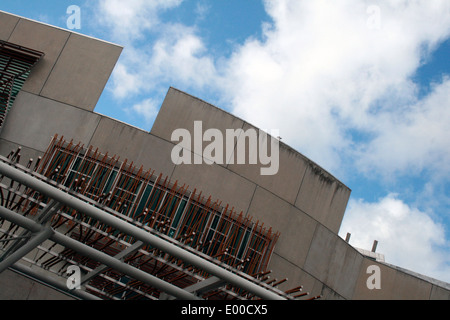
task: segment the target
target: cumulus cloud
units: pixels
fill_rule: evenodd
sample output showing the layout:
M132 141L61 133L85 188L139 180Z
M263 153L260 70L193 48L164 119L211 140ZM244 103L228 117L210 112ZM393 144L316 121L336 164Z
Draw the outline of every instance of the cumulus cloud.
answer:
M196 35L194 29L175 24L173 25L167 25L163 35L150 44L143 46L135 47L131 46L127 48L115 69L112 76L113 84L113 94L118 98L124 98L143 93L148 93L153 91L158 88L167 90L167 88L175 83L193 88L201 88L209 85L211 79L215 77L216 71L212 58L203 54L206 50L205 46L201 39Z
M160 24L159 14L162 11L176 7L183 1L181 0L154 0L150 1L144 0L131 0L127 1L115 0L99 0L97 4L97 8L99 23L110 28L114 37L122 39L122 43L142 38L144 32L156 27Z
M109 36L111 40L124 45L124 49L111 77L111 82L108 87L114 98L123 101L141 99L141 101L124 107L125 113L132 119L134 113L142 117L149 126L156 116L157 106L160 106L169 86L181 86L185 88L202 88L214 86L217 73L214 63L213 58L209 56L205 44L198 35L195 27L183 25L176 22L162 20L160 17L163 12L179 7L183 0L157 0L153 1L135 0L129 1L107 0L97 0L95 10L97 17L97 25L110 30ZM197 5L197 12L200 20L205 13L208 7Z
M231 58L224 79L228 80L224 90L230 98L233 112L260 127L279 128L284 141L339 176L350 174L364 174L371 178L380 177L395 180L402 176L421 177L431 192L430 197L437 199L436 188L449 179L450 148L449 131L449 78L444 76L441 82L435 83L427 97L418 97L419 84L413 81L413 76L439 44L450 36L450 3L446 1L299 1L264 1L273 23L266 27L263 40L251 39L240 47ZM379 251L385 254L388 262L444 280L449 281L450 262L448 258L449 243L443 227L432 219L432 207L425 212L409 205L393 194L372 203L351 199L341 230L351 233L356 245L369 250L374 239L380 240Z
M347 232L351 233L350 245L370 251L374 240L378 240L377 252L384 254L387 262L431 277L450 282L450 259L448 255L448 251L450 244L446 238L443 226L433 221L428 214L406 204L395 195L391 194L377 201L372 203L361 200L351 200L341 228L341 237L345 237Z
M390 117L384 114L378 117L378 133L371 143L361 147L357 166L366 172L373 171L389 176L395 173L420 174L423 170L434 175L439 174L438 178L449 177L450 171L450 141L447 137L450 130L450 108L448 108L450 99L450 79L446 78L442 83L435 85L430 95L414 104L403 108L399 105L398 112L392 112Z
M174 22L161 20L160 16L162 12L178 7L183 0L158 0L152 1L136 0L130 1L98 0L96 10L98 17L97 24L111 29L110 39L124 45L124 50L113 72L109 88L115 98L123 101L126 99L140 97L141 101L131 107L125 106L126 111L129 116L133 110L139 115L143 115L147 123L151 124L155 116L154 108L162 103L163 98L169 86L182 86L186 88L202 88L210 86L217 74L214 63L213 58L208 55L206 46L194 27L184 25ZM204 15L207 8L200 5L197 9L199 15Z
M166 35L156 41L153 47L153 52L151 62L152 67L158 67L158 78L168 81L172 81L176 78L181 83L190 85L197 88L201 88L208 85L212 79L216 76L216 71L213 59L207 54L207 50L203 41L195 32L195 28L189 28L185 26L176 24L168 27L164 34Z
M385 129L395 129L380 125L380 120L394 122L402 111L408 112L408 107L416 102L417 86L410 78L435 47L450 34L450 9L448 1L385 1L381 2L349 0L343 1L282 1L265 1L267 11L273 20L272 26L265 29L264 40L250 40L239 48L230 60L225 78L227 80L225 90L231 101L233 112L261 127L280 128L284 140L332 171L341 167L341 154L353 151L355 147L355 138L349 132L358 132L373 137L386 134ZM367 151L374 152L375 147ZM363 158L367 155L359 154Z
M159 110L159 101L156 100L152 98L149 98L135 104L129 109L127 109L128 112L144 118L145 120L149 122L153 120L156 116Z
M140 94L156 95L160 101L169 86L177 86L194 93L212 89L220 93L224 107L258 127L279 129L284 141L332 172L342 174L343 165L351 157L353 165L362 172L390 173L414 169L419 171L436 164L437 157L445 165L450 157L450 150L447 140L449 109L443 107L448 99L448 78L437 84L430 96L419 102L417 96L418 86L411 78L437 46L450 35L450 4L448 0L416 1L397 0L379 1L344 0L340 1L315 1L295 0L263 1L273 23L263 25L263 40L251 38L236 48L230 59L212 56L196 27L161 20L160 13L180 6L182 0L129 1L99 0L96 5L100 24L111 28L115 40L125 44L124 52L112 76L112 90L115 97L121 99ZM418 143L418 148L410 148L411 142ZM196 4L203 8L204 1Z

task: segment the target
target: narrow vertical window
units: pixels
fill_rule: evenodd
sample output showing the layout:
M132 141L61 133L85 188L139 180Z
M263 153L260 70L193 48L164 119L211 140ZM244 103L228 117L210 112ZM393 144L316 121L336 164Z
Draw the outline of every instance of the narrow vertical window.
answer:
M32 68L44 55L44 53L3 41L0 41L0 130L1 130L7 115L13 104L17 95L28 77Z

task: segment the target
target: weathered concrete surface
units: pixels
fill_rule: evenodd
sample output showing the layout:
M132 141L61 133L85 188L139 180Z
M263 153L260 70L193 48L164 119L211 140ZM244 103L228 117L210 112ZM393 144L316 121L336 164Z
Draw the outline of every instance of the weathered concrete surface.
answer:
M72 32L42 90L41 95L64 103L88 110L93 111L122 50L121 47L73 33Z
M0 11L0 40L7 41L8 41L9 38L16 25L20 18L16 16Z
M304 176L295 204L300 209L316 219L324 225L336 233L338 233L350 195L351 191L350 189L338 181L328 173L311 163L310 163Z
M39 95L64 47L70 35L70 32L26 19L20 19L11 36L9 39L10 42L39 51L44 52L44 56L35 67L23 87L22 90Z
M245 177L284 199L294 205L307 165L303 156L282 144L278 142L279 148L279 153L278 158L271 158L272 161L278 161L278 172L273 175L261 175L261 168L268 168L275 165L274 164L264 165L259 162L255 165L246 163L247 164L237 164L236 160L233 164L228 164L227 168L236 173ZM243 128L244 131L251 130L259 131L257 128L246 123ZM268 136L271 140L277 138ZM252 150L257 154L259 150ZM238 140L242 140L241 136Z
M39 96L22 91L17 97L14 105L9 112L2 130L1 137L6 140L15 143L40 151L45 151L52 137L56 132L60 136L87 144L88 144L93 133L97 125L100 120L100 116L81 109Z
M354 275L359 273L363 260L363 256L328 229L321 225L318 225L315 232L304 267L304 270L321 281L327 286L333 289L346 299L350 299L353 294L354 288L358 279Z
M35 21L0 12L0 39L8 41L12 43L44 52L45 56L36 67L23 89L28 92L41 95L47 98L84 109L93 111L119 57L122 51L123 47L88 37L59 28L54 27Z
M154 135L171 142L171 137L174 130L179 129L185 129L189 131L194 138L194 121L202 121L204 131L212 128L217 129L223 132L227 129L241 129L245 125L243 121L206 102L173 88L170 88L163 103L150 132Z
M292 205L261 187L257 187L248 211L248 215L265 223L281 233L274 251L276 253L298 267L303 267L317 223L316 221Z
M206 200L210 195L213 202L218 200L222 201L222 206L229 204L238 215L241 211L245 214L249 207L251 200L256 188L256 184L228 170L222 166L214 164L212 165L205 164L193 165L183 165L176 166L171 177L172 181L178 180L182 184L186 183L191 191L197 188L197 194L200 190L205 197L206 195Z
M235 130L242 129L243 131L234 143L235 148L231 156L218 165L224 166L230 171L253 182L298 208L337 233L350 195L350 189L302 155L286 145L278 142L279 148L279 157L270 160L279 161L277 174L271 175L261 175L261 168L271 166L262 164L257 156L258 163L254 164L250 163L248 157L249 153L258 153L260 146L255 146L243 141L246 133L252 130L259 133L259 129L201 100L173 88L170 88L150 133L171 142L172 134L176 129L185 129L189 131L191 139L195 140L194 121L202 121L202 133L209 129L218 129L225 140L227 136L227 129ZM247 152L246 160L244 164L237 163L235 153L241 143L247 147L243 152ZM199 153L191 140L191 151L200 157L205 147L209 142L203 142ZM191 165L193 171L199 168L207 168L207 166ZM227 154L226 142L224 142L222 154ZM277 138L268 136L272 141ZM177 165L175 172L180 170ZM194 163L193 156L190 161ZM200 134L200 139L204 138Z
M62 293L19 274L9 270L6 270L0 274L0 300L72 300L74 299Z
M127 159L137 167L143 166L144 170L154 170L157 175L161 173L165 176L171 176L174 169L175 165L170 158L171 151L174 145L158 137L151 135L144 131L107 117L102 116L88 144L98 147L101 150L107 151L110 156L116 155L120 156L121 161Z

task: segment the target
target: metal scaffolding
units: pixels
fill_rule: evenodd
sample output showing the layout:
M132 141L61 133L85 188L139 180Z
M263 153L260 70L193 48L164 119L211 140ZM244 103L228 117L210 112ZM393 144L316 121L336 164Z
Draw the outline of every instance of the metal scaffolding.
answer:
M59 284L49 280L48 284L81 298L122 299L219 299L296 299L304 296L301 286L285 291L277 287L286 280L269 279L270 270L265 270L278 235L228 210L199 197L194 198L195 192L188 195L186 186L179 188L149 174L122 163L117 171L117 163L106 156L55 138L43 158L34 162L31 158L26 166L19 165L20 149L0 159L0 272L8 268L30 274L41 281L46 278L41 272L37 278L35 267L61 277ZM63 282L67 280L67 268L76 265L81 271L80 290L65 290Z
M74 144L54 136L37 170L40 174L57 182L61 185L103 205L104 209L119 213L130 221L152 229L219 260L248 274L255 274L265 271L279 234L258 221L254 223L251 217L244 216L242 212L238 215L229 205L224 206L218 201L212 203L211 196L207 199L195 190L191 193L187 185L180 186L178 181L172 183L161 175L155 175L154 171L137 168L126 159L122 163L117 156L104 155L92 147L86 148L79 144Z

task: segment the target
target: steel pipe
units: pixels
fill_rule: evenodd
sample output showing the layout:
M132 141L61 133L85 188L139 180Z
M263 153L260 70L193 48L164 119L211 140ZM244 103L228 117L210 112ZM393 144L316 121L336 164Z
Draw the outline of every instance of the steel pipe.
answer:
M128 255L140 249L143 245L143 243L139 241L136 242L136 243L114 256L114 258L120 260L127 256ZM83 284L100 274L108 268L109 267L105 265L101 265L84 276L81 280L81 284Z
M100 262L137 280L142 281L160 290L183 300L202 300L194 294L188 292L183 289L169 283L141 270L131 266L119 260L93 248L88 246L58 232L56 232L52 235L51 239L57 243L80 253L87 257Z
M250 292L263 299L272 300L285 300L287 299L258 285L213 263L202 258L150 233L99 209L72 196L9 165L5 163L0 162L0 173L33 189L84 214L101 221L116 229L126 233L145 243L161 250L224 280L229 283Z
M38 234L23 247L18 250L0 264L0 272L4 270L22 258L26 254L35 248L44 241L49 238L53 241L65 247L69 248L82 254L87 257L100 262L137 280L140 280L177 298L187 300L201 300L199 297L178 287L160 279L141 270L131 266L117 259L62 234L48 227L44 227L38 223L8 209L0 206L0 217L7 219L24 228L30 228L30 230L40 230Z
M0 263L0 274L9 267L11 266L38 246L46 240L50 238L54 231L50 227L44 228L38 233L31 237L29 241L24 244L24 245L13 252L2 261Z

